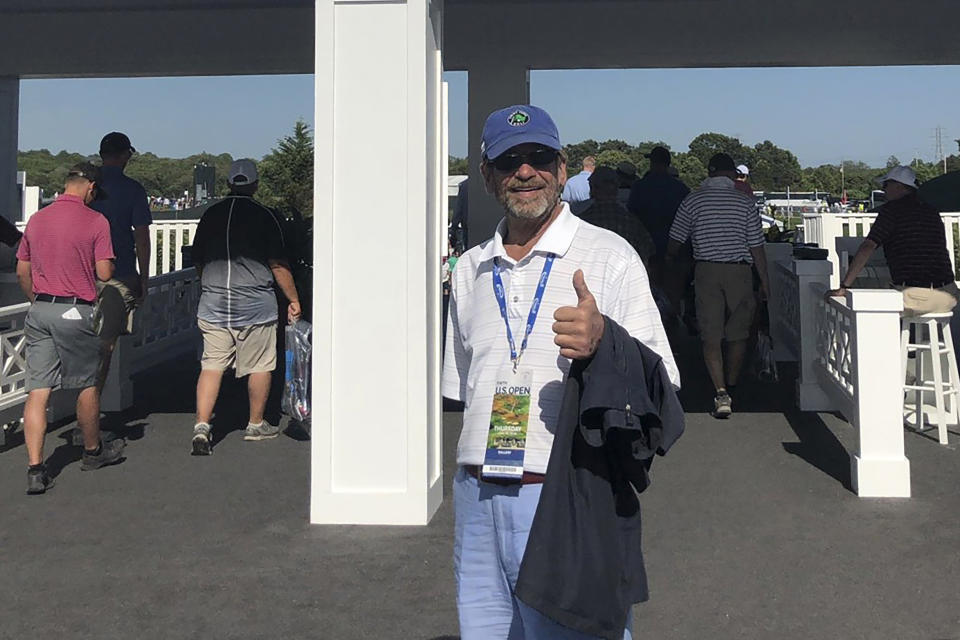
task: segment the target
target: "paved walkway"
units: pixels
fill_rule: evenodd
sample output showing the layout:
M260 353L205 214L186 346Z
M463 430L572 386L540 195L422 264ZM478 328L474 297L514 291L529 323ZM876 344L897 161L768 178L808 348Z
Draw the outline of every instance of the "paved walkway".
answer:
M25 455L18 435L0 453L0 638L215 639L306 638L327 639L452 640L458 637L451 558L452 516L449 499L428 527L315 527L307 524L309 443L288 437L248 444L221 422L222 439L209 459L188 456L195 364L182 362L149 372L138 387L137 411L112 425L128 438L128 460L114 468L80 473L76 450L64 444L65 425L48 435L48 450L62 467L55 489L41 498L23 495ZM840 419L789 411L790 386L744 388L733 420L718 423L705 414L709 396L693 353L683 354L688 431L667 458L655 461L652 486L644 496L645 543L653 600L636 608L636 638L666 640L732 639L960 640L960 452L917 434L906 435L915 497L909 500L860 500L850 492L847 453L855 433ZM447 487L461 416L445 414ZM221 414L239 401L224 402Z

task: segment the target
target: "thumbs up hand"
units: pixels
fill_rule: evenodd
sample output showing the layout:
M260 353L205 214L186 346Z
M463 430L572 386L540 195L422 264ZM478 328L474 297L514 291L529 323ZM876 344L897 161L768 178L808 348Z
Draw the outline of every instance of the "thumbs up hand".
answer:
M554 342L560 347L560 355L573 359L586 359L592 356L596 350L604 331L604 320L598 309L595 298L586 285L582 270L576 270L573 279L573 285L578 297L577 307L559 307L554 314L555 323L551 327L556 335Z

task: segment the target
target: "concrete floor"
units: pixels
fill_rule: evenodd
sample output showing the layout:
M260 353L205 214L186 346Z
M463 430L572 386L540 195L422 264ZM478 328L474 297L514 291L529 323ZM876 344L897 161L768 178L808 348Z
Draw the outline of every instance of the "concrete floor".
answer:
M273 441L246 444L232 427L242 425L242 414L224 415L236 403L224 402L218 428L222 439L209 459L188 455L195 363L185 362L149 372L138 385L137 412L112 420L112 428L128 438L128 460L115 467L80 473L77 451L60 438L72 425L53 430L46 441L55 466L62 467L56 487L43 497L25 496L25 452L16 433L0 453L0 638L260 639L272 638L453 640L458 637L451 555L452 515L448 499L428 527L315 527L307 524L309 443L285 436ZM790 383L740 389L733 419L719 423L705 414L709 396L694 351L685 355L683 400L688 410L687 432L667 457L656 461L643 503L651 601L635 608L636 638L666 640L732 639L959 640L960 629L960 452L919 434L907 433L907 453L913 466L912 500L862 500L851 493L846 446L853 445L853 430L839 418L789 411ZM448 488L461 415L445 413L446 476Z

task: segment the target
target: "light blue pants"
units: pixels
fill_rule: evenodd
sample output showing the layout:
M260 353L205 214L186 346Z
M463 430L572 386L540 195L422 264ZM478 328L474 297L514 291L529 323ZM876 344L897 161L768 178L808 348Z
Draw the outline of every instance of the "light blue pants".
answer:
M539 484L505 486L479 482L460 467L454 477L453 490L455 517L454 564L457 585L457 598L461 640L598 640L593 636L589 636L562 626L529 607L515 597L514 592L521 562L542 489ZM632 615L628 615L624 640L631 640Z

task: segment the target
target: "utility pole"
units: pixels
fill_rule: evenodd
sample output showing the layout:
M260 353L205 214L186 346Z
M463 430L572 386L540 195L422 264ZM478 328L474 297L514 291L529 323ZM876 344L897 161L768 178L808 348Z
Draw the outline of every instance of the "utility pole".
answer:
M936 157L941 164L943 169L943 173L946 173L946 159L943 146L943 136L944 130L942 126L938 125L935 130L936 140Z

